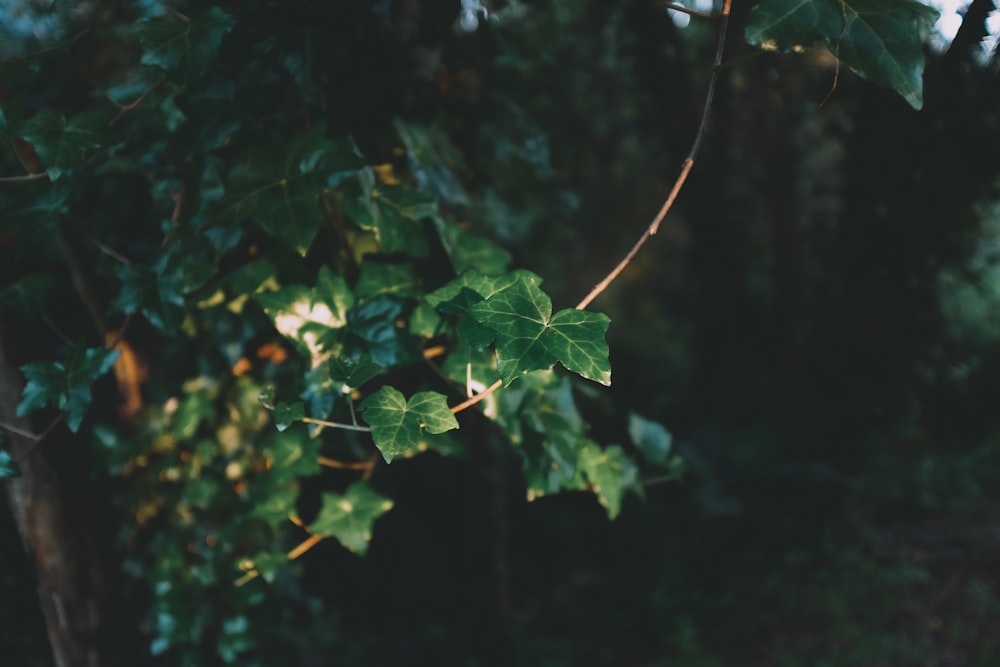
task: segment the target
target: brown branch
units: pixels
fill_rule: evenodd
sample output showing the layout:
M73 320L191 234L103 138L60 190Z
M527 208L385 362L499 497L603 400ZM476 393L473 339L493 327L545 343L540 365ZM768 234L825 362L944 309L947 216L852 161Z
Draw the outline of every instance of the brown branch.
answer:
M719 69L722 64L732 0L725 0L719 16L719 34L715 57L699 125L691 148L683 163L682 168L666 200L656 216L623 260L576 305L576 309L584 309L611 284L630 263L650 237L656 234L663 220L673 205L676 198L686 181L701 145L707 126L711 108L714 99L719 73Z
M313 547L325 537L319 534L313 534L297 546L287 553L287 557L291 560L296 559Z
M43 178L47 178L48 176L47 172L31 173L20 176L0 177L0 183L23 182L37 180Z
M729 16L731 11L732 0L724 0L722 10L716 17L719 21L719 33L714 60L702 113L692 146L682 165L681 170L659 212L621 262L574 307L580 310L584 309L611 284L630 263L651 236L657 233L660 225L673 205L691 170L705 134L712 105L716 90L719 73L722 66L726 40ZM480 402L502 386L502 380L498 380L485 390L449 409L454 414L461 412ZM683 11L687 9L676 6L670 7L671 3L666 3L669 8Z
M360 470L365 470L371 466L370 461L364 461L346 462L319 456L317 460L319 464L323 466L337 469Z

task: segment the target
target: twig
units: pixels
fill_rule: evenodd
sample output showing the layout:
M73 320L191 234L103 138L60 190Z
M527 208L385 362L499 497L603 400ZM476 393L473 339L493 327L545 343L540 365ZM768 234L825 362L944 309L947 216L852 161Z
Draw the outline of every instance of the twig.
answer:
M667 9L679 12L693 17L710 20L714 20L720 18L720 16L709 12L705 12L693 9L671 2L664 1L659 3L660 4Z
M37 173L32 173L20 176L0 177L0 183L22 182L36 180L49 177L48 176L47 172L41 172Z
M297 546L287 553L288 560L292 560L296 559L313 547L325 537L319 534L313 534Z
M102 242L92 237L89 239L99 250L113 259L124 265L131 265L131 260Z
M371 428L363 426L348 424L343 424L325 420L304 417L299 420L305 423L315 424L334 428L338 428L364 432L370 432Z
M327 467L338 469L361 470L365 470L371 465L369 461L345 462L321 456L317 460L320 465Z
M484 391L475 395L459 404L450 408L450 410L454 415L476 404L484 399L489 395L493 393L500 388L502 384L502 380L497 380Z
M31 432L20 428L8 423L0 421L0 428L11 433L21 436L35 442L41 437Z
M71 347L76 343L58 327L44 312L40 311L40 316L42 319L59 338L65 343Z
M584 309L611 284L630 263L650 237L656 234L662 221L673 205L689 174L701 145L705 133L714 96L726 41L728 22L732 0L725 0L719 16L719 35L713 67L710 77L704 105L699 125L691 148L682 165L681 170L666 200L656 216L623 260L576 305L576 309Z

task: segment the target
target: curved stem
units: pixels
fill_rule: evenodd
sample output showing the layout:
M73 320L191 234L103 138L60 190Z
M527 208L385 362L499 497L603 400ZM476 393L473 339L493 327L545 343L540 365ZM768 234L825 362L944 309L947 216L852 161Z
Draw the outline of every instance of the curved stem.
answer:
M673 205L691 170L705 134L712 104L714 99L719 73L725 47L728 24L732 0L725 0L719 16L719 34L714 61L699 125L691 148L669 194L660 210L623 260L576 305L576 309L584 309L611 284L630 263L651 236L656 234L660 225Z

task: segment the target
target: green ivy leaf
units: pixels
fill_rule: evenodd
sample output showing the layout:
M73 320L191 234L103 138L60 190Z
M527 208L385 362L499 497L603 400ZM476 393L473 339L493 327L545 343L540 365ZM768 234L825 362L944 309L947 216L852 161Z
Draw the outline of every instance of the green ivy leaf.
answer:
M322 494L322 507L309 528L313 534L336 537L346 548L359 555L364 555L372 538L373 524L378 518L393 507L393 501L371 489L368 483L362 480L350 485L343 494L327 493Z
M458 423L448 407L446 397L436 392L418 392L408 402L404 395L393 387L385 386L364 400L359 407L364 419L371 428L373 440L387 462L391 462L394 457L410 451L417 447L422 437L422 427L429 433L437 434L458 428Z
M350 188L343 202L344 211L360 228L373 232L382 252L386 254L402 252L414 257L422 257L428 255L429 247L422 226L422 219L438 217L437 200L432 196L405 185L376 184L370 170L362 170L354 188Z
M107 115L100 112L83 112L67 120L65 116L51 109L44 109L24 123L20 137L33 144L37 155L45 166L49 177L54 181L58 179L64 171L82 161L88 150L106 145L108 141Z
M379 296L364 303L348 312L348 333L345 337L345 349L348 354L353 355L367 352L375 363L385 368L389 368L415 362L421 359L421 354L413 337L409 335L405 329L397 325L403 315L404 305L390 296Z
M293 403L281 403L274 405L273 414L276 427L279 432L285 431L291 424L302 420L306 416L303 402L295 402Z
M618 445L611 445L602 449L596 443L590 442L580 449L579 467L602 506L606 508L609 518L613 519L620 513L622 499L626 490L631 489L641 491L638 481L638 471L635 465Z
M304 256L307 252L320 226L321 218L319 196L329 184L354 173L363 163L353 143L349 141L333 142L325 137L325 124L321 122L290 140L279 159L269 153L255 153L234 176L230 194L225 200L228 214L251 219L270 235L287 243Z
M254 567L265 581L269 583L273 583L279 569L289 563L288 554L281 552L276 553L264 551L259 551L250 559Z
M645 458L652 463L662 464L666 463L672 448L672 436L660 423L646 419L635 413L629 413L628 429L632 441Z
M45 274L29 274L0 291L0 305L3 305L20 314L32 314L37 313L44 309L49 298L57 289L57 284L54 278Z
M319 446L319 441L310 437L305 429L279 432L262 447L269 462L268 473L278 477L304 477L316 475L320 472L320 466L318 462Z
M446 133L437 127L410 124L397 118L393 121L395 128L406 149L411 172L419 185L431 191L447 202L465 205L469 204L469 198L454 172L467 172L461 153L453 144Z
M17 416L23 416L36 409L49 405L55 406L65 414L67 425L73 433L77 431L91 402L91 384L111 368L118 356L118 350L109 350L102 348L87 348L77 345L65 362L36 362L20 367L28 380L17 408Z
M823 43L848 67L870 81L895 90L914 108L921 109L923 102L923 71L924 67L923 38L938 16L938 11L915 0L762 0L751 10L745 33L748 43L766 50L791 51Z
M173 333L184 319L185 297L203 286L215 271L215 266L179 249L165 254L151 267L134 264L116 266L115 271L122 284L121 290L112 303L113 307L122 312L140 311L155 327L167 333Z
M3 449L3 443L6 436L4 432L0 431L0 479L19 477L20 472L10 453Z
M212 8L188 21L169 19L142 22L138 29L140 42L144 49L140 64L163 69L172 80L182 83L189 83L198 78L206 71L218 53L224 36L233 28L235 21L230 15L216 7Z
M320 362L323 355L331 350L328 342L331 332L337 332L348 324L348 312L354 305L355 297L343 278L334 274L324 265L319 271L315 288L310 288L300 285L293 285L271 292L258 293L255 297L280 333L296 343L301 350L312 358L314 367Z
M329 376L334 382L345 385L349 388L357 388L377 376L385 372L384 368L373 362L370 355L366 354L355 356L340 355L332 357L329 361Z
M487 239L470 233L456 224L437 219L436 222L440 239L451 260L454 270L460 274L469 270L475 270L487 275L497 275L507 273L511 255L506 251Z
M515 283L482 301L471 306L469 312L479 323L495 330L498 368L506 386L515 379L531 371L549 369L558 360L568 369L588 379L607 385L611 384L611 371L605 334L611 319L602 314L572 309L561 310L552 317L551 299L539 288L540 278L525 271Z
M373 261L369 258L362 264L359 278L355 287L356 294L360 300L382 295L388 295L405 298L416 296L417 280L413 265L408 263L400 264L387 264Z
M462 274L437 290L425 295L425 301L444 314L457 316L456 332L462 342L477 350L485 349L496 337L492 328L480 324L470 310L476 304L515 284L520 279L537 279L534 273L520 270L505 275L493 276L485 275L473 269Z

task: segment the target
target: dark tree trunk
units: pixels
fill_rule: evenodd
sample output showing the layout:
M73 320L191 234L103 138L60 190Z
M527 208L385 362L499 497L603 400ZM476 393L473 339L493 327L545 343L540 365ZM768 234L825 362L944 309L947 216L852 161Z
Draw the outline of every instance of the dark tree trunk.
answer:
M55 663L59 667L105 667L119 664L121 636L109 621L114 612L107 602L108 567L97 546L93 517L88 512L86 498L87 468L73 465L69 475L58 459L59 453L78 443L65 442L70 436L57 433L65 430L58 428L39 444L27 437L8 432L5 441L22 475L4 482L8 501L24 547L37 574L37 588ZM29 433L33 428L28 419L16 417L16 406L23 382L3 347L5 331L0 321L0 421Z

